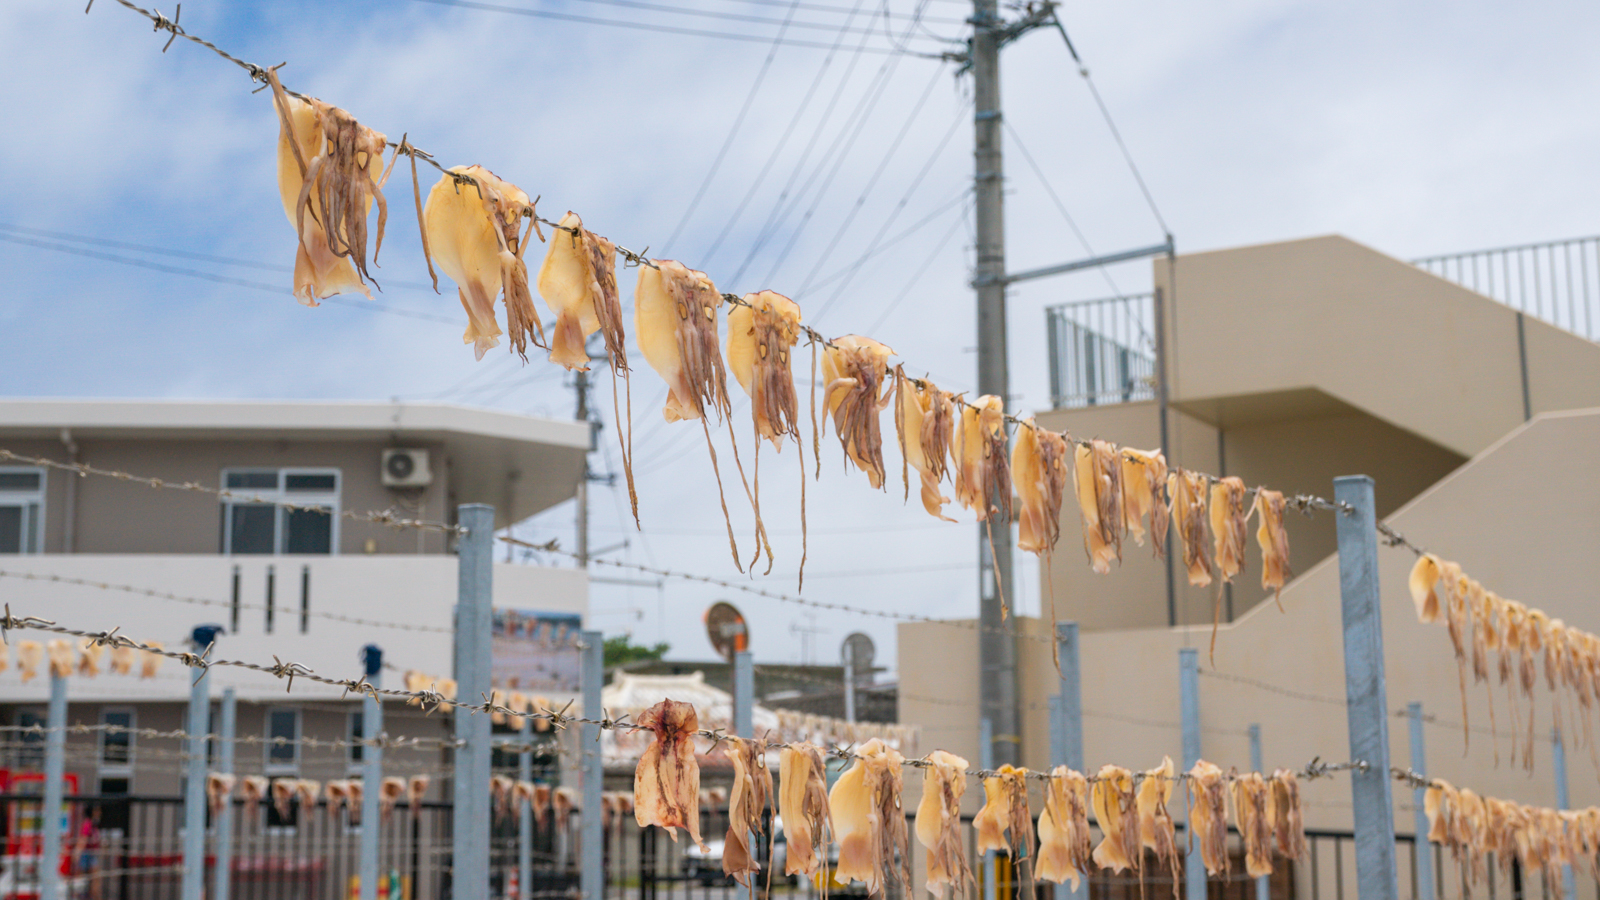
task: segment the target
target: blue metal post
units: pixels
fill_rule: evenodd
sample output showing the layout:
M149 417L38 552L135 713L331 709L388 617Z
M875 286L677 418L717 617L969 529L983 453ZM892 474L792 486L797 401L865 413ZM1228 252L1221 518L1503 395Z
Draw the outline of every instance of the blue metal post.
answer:
M42 900L64 900L65 895L61 888L59 865L62 853L62 820L65 736L67 724L67 678L52 673L50 677L50 695L47 720L43 810L41 815L42 851L38 868Z
M1198 649L1183 647L1180 651L1180 697L1184 770L1189 770L1200 760L1202 752L1201 744L1198 669ZM1192 822L1186 823L1191 835L1190 846L1184 867L1186 900L1207 900L1207 876L1199 841L1193 839Z
M187 738L186 780L184 786L184 818L182 900L202 900L204 891L206 819L207 740L206 735L209 730L209 669L202 668L192 685L186 724ZM203 654L221 632L220 626L199 626L193 629L192 641L195 652Z
M1057 649L1060 665L1060 682L1058 695L1051 698L1051 765L1064 765L1081 772L1084 766L1083 753L1080 668L1079 647L1079 630L1077 622L1058 622L1056 628ZM1055 886L1053 890L1055 900L1087 900L1088 891L1087 877L1080 880L1077 889L1064 883Z
M997 853L990 849L984 853L982 863L982 883L984 900L998 900L997 867ZM982 717L980 721L980 769L991 770L995 768L993 746L993 722L987 717Z
M750 651L738 651L734 655L733 703L733 730L736 737L753 738L753 672L752 657Z
M1413 790L1416 860L1415 864L1418 900L1434 900L1435 892L1433 860L1434 847L1427 839L1429 824L1425 809L1425 787L1417 786ZM1427 770L1421 702L1410 702L1407 708L1409 721L1411 770L1417 775L1426 778Z
M1559 729L1553 729L1552 739L1553 770L1557 807L1560 811L1570 809L1570 800L1567 776L1567 763L1562 733ZM1563 898L1576 898L1576 889L1574 872L1570 862L1562 866Z
M362 737L366 742L362 748L363 774L362 823L360 837L358 873L360 900L376 900L378 893L381 817L380 810L383 749L375 740L383 733L382 705L376 697L370 694L363 698ZM367 645L363 650L365 680L375 688L381 687L383 650L375 645Z
M1359 900L1396 900L1398 892L1388 734L1388 713L1383 648L1380 587L1378 571L1374 487L1370 476L1350 476L1335 478L1335 498L1344 508L1335 514L1341 594L1351 760L1366 764L1350 773L1356 829L1355 848Z
M518 875L519 897L528 897L531 890L532 870L532 842L534 823L534 815L531 801L519 804L518 859ZM519 755L519 779L524 782L532 782L532 751L525 748ZM526 743L531 743L533 731L532 719L525 719L523 727L523 735Z
M213 881L213 900L229 900L231 891L231 868L233 845L233 800L231 792L217 814L215 822L215 854L216 862ZM220 714L218 757L218 772L232 775L235 769L236 697L234 688L230 687L224 690L221 703Z
M604 894L602 811L602 783L603 775L599 725L583 724L580 731L580 751L582 771L581 856L580 880L582 893L586 900L601 900ZM601 632L586 630L581 632L583 711L586 718L595 718L601 714L601 698L604 675L603 658L603 636Z
M1260 724L1253 723L1248 726L1250 758L1252 772L1263 773L1263 759ZM1260 876L1255 879L1255 893L1257 900L1270 900L1270 876Z
M452 895L467 900L489 896L490 804L490 721L488 715L474 715L471 709L458 707L453 711L456 738L452 844ZM454 664L459 698L464 703L479 703L490 691L492 568L494 507L480 504L466 504L458 507L458 522L467 531L458 540L458 600L455 612ZM366 790L376 792L378 785L367 785Z

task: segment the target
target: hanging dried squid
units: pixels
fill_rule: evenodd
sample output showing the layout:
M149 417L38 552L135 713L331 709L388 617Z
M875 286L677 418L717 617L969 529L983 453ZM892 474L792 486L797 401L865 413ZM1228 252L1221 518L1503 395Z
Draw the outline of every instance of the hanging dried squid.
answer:
M209 772L207 776L206 789L209 808L213 816L220 814L221 810L231 801L232 795L237 779L235 775L215 772Z
M1126 870L1141 872L1142 844L1133 773L1127 769L1112 765L1105 765L1098 771L1090 793L1092 806L1103 835L1101 843L1093 850L1093 860L1096 865L1118 872Z
M1168 809L1170 798L1176 784L1175 767L1170 757L1163 757L1162 765L1145 771L1137 788L1135 801L1142 847L1153 851L1159 863L1166 866L1171 875L1174 898L1177 900L1182 876L1182 856L1177 846L1175 824Z
M279 818L285 820L289 818L293 801L294 801L298 782L294 779L284 779L272 780L270 789L273 806Z
M915 830L918 841L926 850L926 887L934 897L943 897L946 884L961 894L974 879L967 859L961 826L961 798L966 788L967 760L942 750L936 750L927 757L921 800L916 813Z
M780 753L779 808L787 843L784 875L815 876L820 869L830 843L831 831L826 780L826 766L821 750L810 742L786 745Z
M1229 859L1227 851L1226 778L1222 770L1214 764L1201 759L1189 771L1191 798L1189 822L1193 838L1199 845L1206 870L1211 875L1227 874L1229 867Z
M1209 502L1209 519L1214 541L1214 556L1217 573L1225 585L1244 569L1249 508L1245 504L1247 489L1239 477L1223 477L1211 485ZM1223 590L1220 584L1214 598L1214 618L1210 652L1213 659L1223 602Z
M959 504L975 512L977 520L984 523L989 538L991 557L995 555L993 536L994 518L998 513L1004 528L1011 522L1013 492L1007 450L1003 399L993 395L982 395L974 402L962 405L960 423L951 446L956 499ZM1003 619L1010 613L998 567L991 567Z
M71 644L65 640L56 639L48 641L46 648L46 653L48 657L50 673L52 677L66 678L72 675L76 666L75 652Z
M135 647L124 645L118 645L111 648L109 656L109 666L112 673L120 675L131 675L139 651ZM0 672L6 668L5 651L0 648Z
M802 558L800 566L800 583L802 587L806 549L804 452L800 436L798 400L791 366L792 352L799 339L801 314L798 304L775 291L764 290L745 295L741 304L735 304L728 315L727 367L751 400L752 420L756 437L752 495L756 518L760 522L759 461L762 439L770 441L776 452L781 452L786 436L794 441L799 450L802 533ZM772 559L769 546L769 573Z
M147 641L143 643L147 649L142 652L140 679L154 679L165 659L161 652L163 648L163 643L156 641Z
M1034 842L1033 823L1028 807L1027 786L1028 769L1008 765L1001 765L994 775L982 779L986 802L976 815L973 824L977 834L977 851L981 853L992 850L1007 853L1011 859L1019 861L1032 855Z
M1056 883L1070 882L1076 890L1082 877L1088 874L1093 863L1088 816L1088 782L1083 775L1063 765L1052 770L1050 779L1046 784L1044 804L1038 823L1039 849L1034 873L1035 877Z
M379 786L379 802L380 820L387 823L400 798L406 795L407 786L404 778L394 776L383 777Z
M1074 449L1074 482L1083 528L1085 549L1093 570L1101 574L1109 573L1112 561L1120 562L1123 531L1125 526L1121 479L1122 473L1116 446L1108 442L1095 440L1086 444L1080 443Z
M1164 497L1167 474L1167 463L1161 450L1144 451L1121 447L1120 452L1121 484L1124 528L1139 546L1143 546L1147 532L1145 522L1148 517L1148 533L1152 540L1154 556L1159 559L1165 556L1170 517L1169 509Z
M1281 856L1293 860L1304 859L1308 854L1298 780L1296 775L1291 769L1279 768L1273 774L1271 781L1275 851Z
M856 760L838 779L829 794L830 816L840 850L833 877L842 883L853 880L863 882L870 896L883 896L886 882L897 881L904 887L910 884L909 850L905 816L901 808L902 766L903 756L876 737L856 749Z
M380 189L386 136L357 122L349 112L316 99L292 97L282 88L274 71L267 74L281 126L277 154L279 190L284 210L298 237L293 294L303 305L318 306L318 300L343 292L358 292L372 299L365 282L372 279L367 269L368 216L375 201L379 208L373 262L381 248L387 213L386 202Z
M765 743L730 737L725 740L724 754L734 769L729 805L729 823L724 844L722 871L746 887L750 886L749 875L761 870L750 842L751 835L765 832L763 815L772 791L771 774L765 763Z
M1281 611L1281 590L1288 578L1292 577L1289 543L1284 521L1286 505L1282 492L1262 488L1257 490L1253 509L1259 519L1256 537L1262 553L1262 589L1272 591Z
M903 365L895 368L896 426L904 463L917 470L920 481L920 498L926 512L944 521L956 521L944 514L943 507L951 499L942 494L942 485L949 471L949 459L956 429L957 414L952 395L925 379L913 379L904 375ZM909 482L907 478L907 500L909 496Z
M1060 516L1068 479L1067 461L1069 453L1067 439L1062 435L1038 428L1030 417L1018 430L1011 457L1011 474L1022 509L1019 518L1018 547L1047 559L1053 551L1060 534Z
M1252 772L1232 778L1231 790L1234 819L1245 850L1245 864L1248 875L1253 878L1270 875L1272 871L1272 855L1274 843L1274 822L1272 818L1275 808L1272 803L1270 787L1260 774Z
M420 815L422 802L427 792L430 782L430 775L414 775L409 778L406 785L406 798L408 806L413 816Z
M530 238L537 233L536 210L525 192L479 165L449 169L431 189L423 215L424 248L458 287L458 295L469 321L462 342L473 344L476 358L481 360L487 350L499 345L500 330L495 311L496 298L503 295L511 347L525 362L528 341L539 347L546 346L543 326L532 300L524 255ZM519 233L521 218L529 218L528 228Z
M248 816L253 816L260 802L266 795L269 790L269 780L261 775L246 775L241 778L239 782L241 798L245 805L245 811ZM333 783L329 782L331 800Z
M1167 485L1171 516L1182 551L1189 585L1200 587L1209 585L1212 580L1212 566L1207 550L1208 539L1207 528L1206 475L1179 468L1168 475Z
M885 477L880 420L880 413L892 400L892 391L885 390L887 360L895 351L880 342L857 335L845 335L830 342L823 350L823 404L826 414L831 416L846 458L867 474L871 488L882 489Z
M80 676L92 678L97 676L100 672L100 664L106 647L92 640L84 639L78 649L79 655L77 667L77 672Z
M631 420L631 383L619 290L616 275L616 247L611 241L586 229L578 215L570 211L557 223L537 279L537 290L557 316L550 339L550 359L571 371L589 371L586 338L599 330L603 337L612 381L614 413L631 510L638 526L638 505L632 470ZM617 380L623 380L627 397L626 414L617 397Z
M40 642L31 640L22 640L17 643L17 659L21 682L25 684L38 676L41 665L45 657L44 647Z
M636 769L634 785L635 815L638 826L660 825L676 843L676 828L685 828L691 838L703 850L705 845L699 832L699 767L695 758L694 735L698 728L698 718L691 704L667 699L640 714L638 725L654 732L656 740L643 752Z
M635 294L635 337L647 362L667 383L669 390L662 414L666 422L701 420L718 488L732 553L737 569L744 571L728 513L715 451L709 432L708 413L715 413L719 422L732 413L726 386L726 371L718 343L717 312L724 300L709 277L674 260L653 260L654 265L641 266ZM757 520L758 544L765 533ZM737 461L737 442L733 444Z

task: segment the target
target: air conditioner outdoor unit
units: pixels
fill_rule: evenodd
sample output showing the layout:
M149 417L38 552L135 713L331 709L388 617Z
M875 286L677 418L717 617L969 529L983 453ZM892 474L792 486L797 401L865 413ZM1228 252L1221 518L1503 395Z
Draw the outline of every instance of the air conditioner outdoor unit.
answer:
M432 483L432 475L429 466L429 454L427 450L421 449L396 448L382 450L381 483L387 487L426 487Z

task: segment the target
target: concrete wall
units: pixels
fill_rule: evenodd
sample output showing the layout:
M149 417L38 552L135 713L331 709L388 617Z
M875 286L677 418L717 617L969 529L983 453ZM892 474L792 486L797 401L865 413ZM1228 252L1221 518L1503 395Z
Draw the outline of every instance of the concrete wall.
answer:
M1219 632L1214 661L1207 657L1210 627L1105 630L1084 635L1082 662L1087 763L1150 767L1165 753L1180 758L1177 651L1186 646L1200 649L1204 756L1224 767L1248 768L1247 725L1262 724L1266 766L1300 767L1314 757L1337 761L1348 757L1337 559L1332 557L1313 567L1283 592L1284 613L1262 604ZM1586 463L1600 444L1600 409L1543 415L1508 436L1395 512L1387 521L1415 541L1461 563L1467 572L1504 596L1523 600L1588 631L1600 630L1592 595L1600 574L1600 469ZM1510 712L1504 688L1468 685L1467 708L1473 732L1468 747L1461 726L1463 702L1451 643L1443 626L1418 624L1406 585L1413 554L1379 547L1389 708L1397 711L1415 699L1443 721L1426 728L1429 773L1489 795L1541 805L1554 805L1549 735L1551 696L1541 681L1536 691L1534 772L1511 764ZM902 722L922 726L929 745L974 755L977 735L976 634L969 629L919 623L899 626ZM1024 761L1035 768L1048 762L1046 698L1057 689L1049 645L1021 638ZM1307 821L1312 827L1350 828L1348 780L1339 777L1306 784ZM1569 767L1574 806L1600 805L1600 777L1587 749L1571 747ZM1409 759L1406 722L1390 720L1391 761L1404 765ZM1410 792L1396 788L1397 826L1408 833L1412 819ZM1048 629L1048 623L1023 622L1021 630ZM1524 702L1518 708L1525 729L1529 720Z

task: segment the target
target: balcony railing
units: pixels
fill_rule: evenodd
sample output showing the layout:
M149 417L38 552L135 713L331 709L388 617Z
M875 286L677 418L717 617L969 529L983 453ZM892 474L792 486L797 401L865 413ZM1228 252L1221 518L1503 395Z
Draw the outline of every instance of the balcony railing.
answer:
M1052 406L1058 408L1118 404L1155 398L1155 356L1152 294L1142 294L1063 304L1046 308Z
M1519 311L1591 340L1600 340L1600 237L1588 237L1422 258L1412 261L1418 267L1499 301Z

